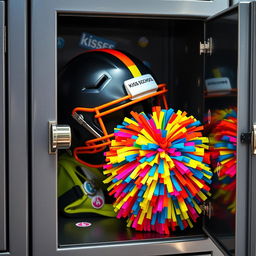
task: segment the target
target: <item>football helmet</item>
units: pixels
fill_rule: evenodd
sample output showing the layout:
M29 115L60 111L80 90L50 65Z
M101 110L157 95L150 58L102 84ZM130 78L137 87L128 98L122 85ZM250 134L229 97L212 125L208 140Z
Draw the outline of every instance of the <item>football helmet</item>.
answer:
M157 84L153 74L148 67L135 57L122 51L111 49L97 49L84 52L73 59L60 71L58 78L58 115L59 123L67 123L71 126L72 134L72 153L76 160L83 164L93 167L102 167L103 164L96 163L100 161L97 153L104 151L111 142L113 135L114 127L123 121L124 117L132 110L149 112L153 104L153 99L157 99L166 108L168 108L165 94L167 91L165 84Z

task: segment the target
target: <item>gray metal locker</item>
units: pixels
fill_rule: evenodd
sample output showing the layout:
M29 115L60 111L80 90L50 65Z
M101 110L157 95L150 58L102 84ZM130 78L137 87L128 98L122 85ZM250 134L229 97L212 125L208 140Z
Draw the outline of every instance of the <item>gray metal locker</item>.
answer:
M97 21L101 24L111 19L117 19L117 24L124 24L129 18L135 21L134 29L142 21L151 25L156 24L172 28L175 40L171 43L180 50L171 54L175 65L169 76L165 76L165 72L157 71L162 78L178 83L185 82L191 87L191 93L195 90L202 93L203 85L204 61L210 67L215 60L214 51L230 51L222 46L218 26L224 27L221 36L227 36L227 42L235 43L228 55L233 61L232 67L235 71L237 90L236 96L238 113L238 139L241 134L250 132L250 116L251 112L249 104L243 104L249 100L253 87L250 78L251 73L250 52L253 32L250 28L252 4L242 3L206 19L196 18L203 11L205 6L214 5L212 1L199 2L197 6L195 1L186 1L187 6L191 7L190 14L184 19L186 12L177 1L130 1L124 4L117 1L108 2L108 6L103 1L93 1L86 4L82 1L50 1L44 2L32 0L31 49L31 141L32 209L32 252L33 256L48 255L116 255L138 253L142 255L173 255L191 253L219 255L253 255L248 253L247 248L253 247L253 241L246 238L249 201L247 192L248 182L247 174L253 170L253 164L249 165L250 152L248 144L238 141L238 167L236 199L236 221L231 223L231 229L235 232L222 235L221 231L211 229L215 225L224 225L223 221L205 216L202 231L197 232L172 238L153 237L140 239L126 234L124 239L122 230L117 231L114 238L104 230L104 237L93 241L93 229L91 234L75 229L76 220L69 220L58 216L57 197L57 156L48 154L49 143L48 130L49 121L57 121L57 72L60 65L58 58L69 58L58 54L56 44L59 33L65 33L64 24L69 24L69 30L78 30L82 20L85 20L82 26L93 29L98 28L92 24ZM177 106L184 105L194 113L200 115L204 114L201 108L203 101L201 96L192 102L186 101L186 96L179 98L181 102L173 100ZM200 41L207 43L208 37L213 39L213 56L200 55ZM162 62L167 63L170 56L159 50ZM235 28L234 38L228 39L230 28ZM104 229L102 224L96 224L97 230ZM189 61L194 61L191 69L187 69ZM254 238L253 228L249 237ZM195 16L192 21L188 16ZM168 46L169 41L162 44ZM187 76L183 76L185 70ZM221 3L216 1L216 5ZM164 31L162 35L165 38Z
M0 184L0 255L15 255L24 256L28 255L28 152L27 107L27 58L27 6L26 1L11 1L0 1L0 8L1 12L0 19L0 43L1 65L0 75L1 79L0 92L1 101L0 126Z
M1 182L0 186L1 190L0 195L0 204L1 202L0 209L0 251L6 251L6 164L5 160L6 156L5 152L6 146L6 141L5 143L6 136L5 127L6 123L5 116L5 94L6 90L5 85L5 45L4 47L5 41L5 3L1 1L0 4L0 31L1 29L0 36L0 53L1 57L0 64L0 75L1 79L0 90L1 106L0 121L1 125L0 132L0 142L1 148L0 153L1 151L0 160L1 164L0 171Z

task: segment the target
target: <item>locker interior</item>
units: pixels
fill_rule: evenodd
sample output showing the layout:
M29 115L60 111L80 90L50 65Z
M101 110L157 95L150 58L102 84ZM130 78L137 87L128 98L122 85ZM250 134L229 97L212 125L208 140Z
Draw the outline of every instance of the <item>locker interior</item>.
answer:
M237 106L237 70L238 24L236 11L231 11L217 19L206 21L202 19L172 18L165 16L113 15L96 15L89 14L79 15L66 13L57 15L57 70L59 71L75 56L91 48L81 44L83 33L97 36L114 42L116 49L127 51L143 61L153 72L160 83L166 83L168 87L168 102L170 108L183 110L194 116L203 123L208 122L212 112L217 109L223 109ZM61 248L92 245L142 241L147 242L164 240L180 241L201 239L206 237L204 230L208 230L230 254L234 254L235 220L235 214L228 210L229 202L222 197L217 198L213 196L210 200L213 210L210 217L207 213L199 219L194 228L173 232L170 236L162 235L152 232L137 232L131 229L127 228L124 220L96 216L83 218L69 218L58 215L58 243ZM231 90L222 92L208 93L205 84L206 79L223 76L230 78ZM209 36L213 38L213 54L200 54L200 42L205 42ZM86 220L92 223L91 228L77 229L75 223ZM213 181L218 183L218 178L216 173Z

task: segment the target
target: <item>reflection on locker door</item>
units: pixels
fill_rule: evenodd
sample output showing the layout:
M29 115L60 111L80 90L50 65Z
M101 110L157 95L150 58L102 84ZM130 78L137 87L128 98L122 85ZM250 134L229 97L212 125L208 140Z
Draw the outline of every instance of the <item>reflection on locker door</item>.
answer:
M229 174L223 175L221 168L226 164L221 164L215 168L212 190L213 196L211 203L211 212L205 220L205 228L207 232L212 238L217 240L227 251L231 255L249 255L247 251L247 241L244 235L247 233L247 222L248 216L247 207L248 203L247 186L247 178L249 174L248 162L249 158L248 145L240 140L240 135L249 130L249 105L244 102L248 102L250 87L249 79L250 69L249 55L250 37L250 21L245 17L249 16L250 10L247 5L240 4L239 9L233 8L219 16L208 19L206 23L206 35L205 40L211 40L212 49L210 54L206 54L205 71L206 94L205 95L205 113L217 113L220 111L225 111L229 114L216 122L233 119L237 121L237 127L234 131L237 135L237 141L233 143L234 148L230 152L229 164L233 162L233 174ZM216 90L212 90L211 86L216 88L221 82L223 85ZM231 119L226 116L233 115ZM224 127L221 132L226 132Z

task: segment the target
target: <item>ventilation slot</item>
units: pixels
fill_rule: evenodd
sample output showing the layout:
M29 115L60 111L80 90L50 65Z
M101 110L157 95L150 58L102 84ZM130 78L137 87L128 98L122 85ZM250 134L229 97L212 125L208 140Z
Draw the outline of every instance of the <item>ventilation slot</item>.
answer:
M98 89L101 88L106 82L106 80L107 82L110 78L105 74L104 75L100 77L96 83L96 87L94 87Z

